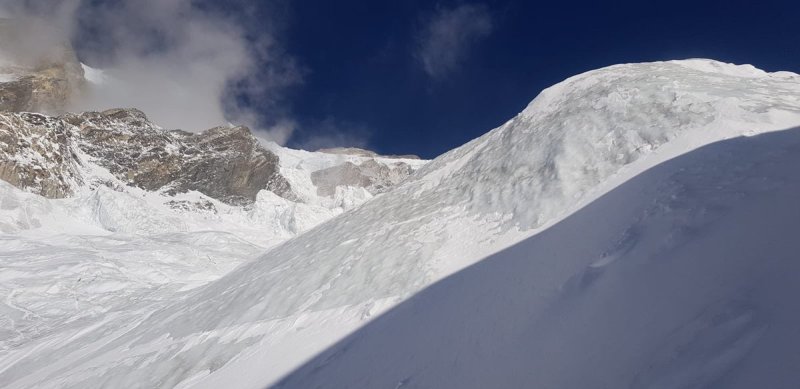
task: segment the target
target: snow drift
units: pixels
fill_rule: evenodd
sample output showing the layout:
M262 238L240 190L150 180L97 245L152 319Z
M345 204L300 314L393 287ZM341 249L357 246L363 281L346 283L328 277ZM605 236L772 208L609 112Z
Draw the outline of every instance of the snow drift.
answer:
M217 387L234 383L239 387L264 387L376 315L444 277L535 234L534 242L556 233L547 228L643 171L664 161L719 140L800 126L800 76L789 73L767 73L748 66L738 66L703 60L613 66L574 77L543 92L521 114L491 132L434 160L397 187L268 251L258 260L246 263L218 280L187 292L167 292L170 302L138 305L108 313L89 325L70 323L0 353L0 382L9 387ZM633 227L630 238L618 234L629 229L633 210L620 206L621 216L608 215L610 221L621 225L603 226L589 238L590 227L579 223L537 250L549 250L546 272L514 283L546 302L558 287L579 295L590 284L608 282L601 270L625 252L627 243L643 239ZM357 386L379 381L347 381L358 376L349 363L369 353L337 351L332 359L344 369L341 375L308 375L304 369L285 382L289 387L328 377ZM496 333L503 334L529 322L495 318ZM648 189L628 200L634 205L648 205L660 191ZM541 316L544 304L518 306L522 315ZM386 376L393 386L412 385L414 381L392 374ZM745 320L744 328L762 329L759 314L749 314L755 322ZM567 303L547 309L564 309L567 316L584 314ZM492 339L499 353L514 337ZM673 368L667 357L654 357L656 367ZM589 337L588 327L564 328ZM526 256L514 255L512 261L538 263ZM362 377L383 380L376 370ZM579 248L590 257L569 255ZM688 206L685 217L692 218L696 209ZM617 252L609 241L620 240ZM421 376L420 382L441 382ZM371 341L364 340L364 350L370 350ZM475 283L495 283L497 277ZM526 267L519 274L531 274ZM504 285L483 285L503 289Z

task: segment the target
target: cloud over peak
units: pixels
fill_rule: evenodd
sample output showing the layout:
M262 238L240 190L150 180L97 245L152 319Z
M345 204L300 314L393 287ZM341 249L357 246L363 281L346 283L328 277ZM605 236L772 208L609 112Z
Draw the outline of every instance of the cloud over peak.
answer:
M474 45L491 34L493 27L492 17L487 7L480 4L463 4L450 8L440 7L430 16L425 19L418 33L415 56L426 73L434 79L444 78L459 68L464 61L466 61Z
M283 51L275 36L276 30L271 25L280 23L271 13L281 5L281 0L270 0L259 3L258 8L246 0L231 0L223 5L205 0L139 0L135 1L105 0L0 0L0 14L16 19L43 20L58 27L57 38L72 37L80 59L89 65L103 69L108 77L104 84L92 86L87 95L73 103L73 110L99 110L118 107L135 107L143 110L157 123L165 127L199 131L228 122L247 125L268 137L275 128L275 141L284 143L291 133L283 100L286 88L301 82L302 72L291 57ZM46 36L41 35L38 43L43 43Z

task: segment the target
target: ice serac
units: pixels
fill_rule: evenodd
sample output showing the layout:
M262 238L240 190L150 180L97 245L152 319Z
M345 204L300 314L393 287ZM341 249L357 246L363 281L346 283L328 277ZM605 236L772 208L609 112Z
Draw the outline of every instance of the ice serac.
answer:
M44 386L81 387L219 387L235 382L238 387L263 388L379 313L437 281L496 252L540 232L634 176L659 163L716 141L789 128L800 124L800 77L790 73L767 73L748 66L734 66L704 59L614 66L578 75L542 92L521 114L485 135L430 162L396 186L356 208L274 248L258 260L246 263L221 279L135 311L118 310L103 322L93 321L94 327L57 330L13 348L0 367L0 382L9 387ZM575 294L598 278L598 269L623 253L632 239L614 235L613 242L599 240L587 252L596 253L591 266L558 266L559 247L546 252L556 265L554 280L573 280L562 285ZM281 161L281 171L301 199L316 198L317 188L305 172L329 168L346 161L361 166L364 157L341 155L305 160L302 153L275 149ZM727 338L747 349L760 332L760 322L745 308L724 317L731 323L721 341L689 342L698 349L714 349ZM653 360L658 369L680 368L656 354ZM551 290L532 283L531 296L548 295ZM392 386L413 385L414 376L400 377ZM664 382L660 373L642 377L643 382ZM520 254L518 261L538 261ZM684 216L695 215L693 207ZM628 231L634 238L639 230Z

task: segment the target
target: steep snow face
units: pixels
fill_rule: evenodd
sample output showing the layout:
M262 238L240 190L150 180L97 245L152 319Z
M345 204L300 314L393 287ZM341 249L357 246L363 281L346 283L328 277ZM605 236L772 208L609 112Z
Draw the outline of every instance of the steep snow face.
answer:
M664 145L670 146L659 155L674 155L715 140L788 127L796 123L800 97L797 93L799 77L792 74L769 74L748 66L737 66L705 60L692 60L661 63L615 66L577 76L544 91L517 117L478 140L441 158L426 168L423 188L443 198L458 194L460 202L476 215L494 213L507 218L507 225L518 225L526 229L539 227L561 214L575 202L591 194L605 179Z
M649 169L544 232L496 254L428 288L326 351L282 382L280 388L373 388L377 387L538 388L795 388L799 380L800 313L797 308L800 241L796 238L800 222L800 170L800 127L786 131L718 142Z
M119 311L87 326L60 327L36 339L11 347L0 365L0 382L7 386L144 387L168 387L183 384L218 386L233 381L239 386L262 387L373 316L446 275L540 231L638 173L662 161L717 140L788 128L800 124L800 77L787 73L765 73L753 69L703 60L615 66L576 76L541 93L524 112L492 132L436 159L400 185L357 208L271 250L259 260L247 263L219 280L185 293L170 295L171 304L159 302ZM280 172L307 196L315 194L310 178L292 179L292 165L307 169L308 162L293 165L288 157Z

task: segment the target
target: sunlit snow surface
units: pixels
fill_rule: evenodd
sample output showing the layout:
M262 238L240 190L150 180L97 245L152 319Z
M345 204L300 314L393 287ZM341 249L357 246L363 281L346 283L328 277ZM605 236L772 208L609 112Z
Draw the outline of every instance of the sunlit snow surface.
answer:
M280 383L282 388L558 388L700 389L797 388L800 378L799 336L800 312L797 307L800 241L796 238L800 222L800 169L800 127L791 130L721 141L685 154L645 171L540 234L489 257L419 293L322 354Z
M256 260L247 262L218 280L190 289L198 278L208 282L261 248L248 246L253 229L240 234L185 235L165 230L162 235L100 236L84 245L76 242L67 225L56 226L47 239L37 239L34 232L3 234L4 252L20 251L0 273L0 285L8 296L4 307L11 321L2 328L9 333L0 352L0 385L7 387L170 387L178 385L208 387L264 387L379 313L447 275L547 228L630 178L659 163L714 141L800 126L800 77L790 73L765 73L757 69L702 60L614 66L574 77L543 92L518 116L489 133L436 159L399 187L270 250ZM51 216L54 202L31 198L28 203L8 199L24 195L5 188L0 208L11 224L29 217L29 209ZM584 270L554 261L553 273L580 276ZM141 279L150 284L138 292L119 289L120 281L130 286ZM169 269L165 274L148 274L149 258ZM59 230L69 242L47 249L50 241L59 242ZM610 242L598 241L599 256ZM98 295L115 301L106 306ZM183 216L176 215L176 224L185 223ZM156 216L153 224L167 220Z
M126 186L106 170L95 164L91 157L76 149L86 184L73 198L53 200L22 191L0 180L0 297L0 371L17 363L19 348L56 333L80 331L121 315L142 316L184 292L219 278L243 262L253 260L269 248L292 237L369 199L373 195L360 188L339 187L334 197L318 196L310 178L310 172L347 162L360 163L365 158L291 150L267 143L281 158L281 168L302 202L292 202L264 190L250 207L230 206L197 192L169 195ZM423 160L402 160L416 169L425 164ZM394 163L399 159L376 158L379 162Z

